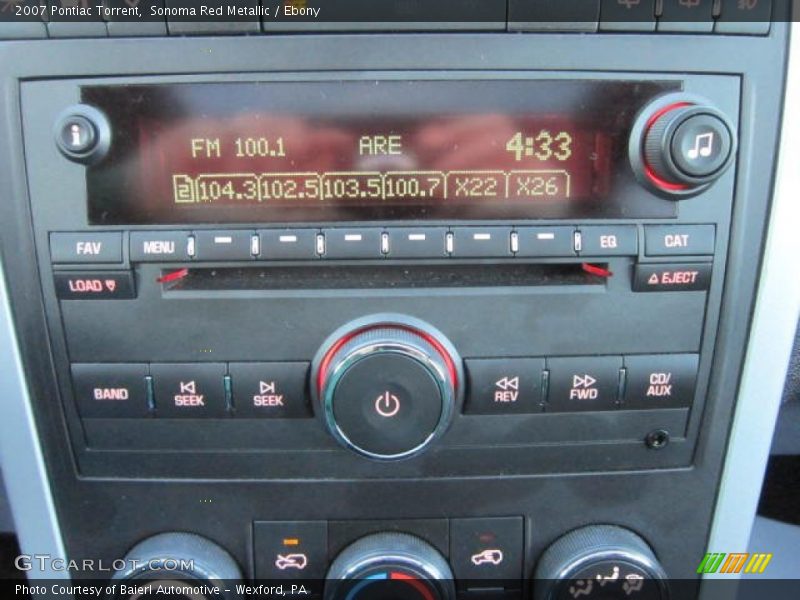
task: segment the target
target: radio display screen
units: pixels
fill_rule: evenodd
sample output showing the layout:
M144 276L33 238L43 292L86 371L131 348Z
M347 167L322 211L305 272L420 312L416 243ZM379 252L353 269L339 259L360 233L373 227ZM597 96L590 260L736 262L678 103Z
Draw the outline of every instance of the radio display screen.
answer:
M648 195L635 182L627 162L629 129L640 107L662 92L676 90L678 83L647 81L477 79L473 80L384 80L96 86L82 87L82 101L106 113L113 133L109 154L86 171L91 224L357 221L415 219L661 218L675 216L675 203Z

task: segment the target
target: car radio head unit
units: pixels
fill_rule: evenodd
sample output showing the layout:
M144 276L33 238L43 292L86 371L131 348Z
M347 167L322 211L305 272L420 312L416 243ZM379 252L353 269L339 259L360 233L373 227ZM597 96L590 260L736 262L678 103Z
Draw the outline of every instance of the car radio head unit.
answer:
M673 217L676 209L671 203L632 197L624 192L633 180L626 150L633 123L641 108L657 96L680 89L675 81L555 80L498 80L404 81L353 81L205 83L162 85L85 86L81 93L83 102L103 112L112 133L106 157L88 169L89 218L93 224L208 222L279 222L351 220L648 217Z

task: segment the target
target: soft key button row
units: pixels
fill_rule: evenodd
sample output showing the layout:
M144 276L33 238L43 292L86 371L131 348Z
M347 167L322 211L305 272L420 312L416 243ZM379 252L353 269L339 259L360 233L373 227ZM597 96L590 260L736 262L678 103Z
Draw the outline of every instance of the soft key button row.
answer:
M597 225L576 227L571 225L537 226L493 226L435 227L341 227L317 229L208 230L186 231L135 231L130 234L130 258L132 262L226 261L266 260L270 261L322 259L332 260L387 259L500 258L566 258L578 256L636 256L638 252L638 234L636 225Z
M495 359L466 359L468 390L465 412L472 414L512 414L545 412L578 412L635 409L680 408L690 406L693 400L698 367L698 354L661 354L655 355L566 357Z
M163 418L224 418L230 416L246 418L301 418L310 416L306 387L308 362L276 362L272 363L174 363L144 364L72 364L73 388L79 411L84 418L138 418L152 416Z

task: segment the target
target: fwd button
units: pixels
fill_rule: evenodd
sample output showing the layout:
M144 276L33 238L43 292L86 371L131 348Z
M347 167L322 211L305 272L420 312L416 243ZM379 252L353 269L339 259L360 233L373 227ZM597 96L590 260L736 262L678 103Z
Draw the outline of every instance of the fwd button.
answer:
M605 357L581 357L547 358L549 378L548 411L561 412L611 410L616 408L622 362L622 357L609 356Z
M224 384L225 365L218 363L191 363L189 364L151 364L151 374L155 391L156 413L158 417L175 418L225 417L227 408Z

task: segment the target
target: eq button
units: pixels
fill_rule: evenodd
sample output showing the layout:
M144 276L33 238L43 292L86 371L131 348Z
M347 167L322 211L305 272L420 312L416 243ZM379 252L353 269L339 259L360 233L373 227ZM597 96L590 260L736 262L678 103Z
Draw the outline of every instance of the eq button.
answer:
M638 252L638 243L637 228L633 226L586 226L581 228L581 256L635 256Z

